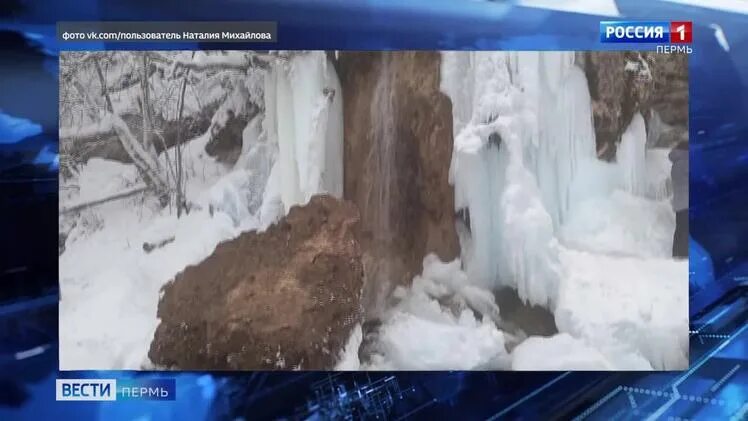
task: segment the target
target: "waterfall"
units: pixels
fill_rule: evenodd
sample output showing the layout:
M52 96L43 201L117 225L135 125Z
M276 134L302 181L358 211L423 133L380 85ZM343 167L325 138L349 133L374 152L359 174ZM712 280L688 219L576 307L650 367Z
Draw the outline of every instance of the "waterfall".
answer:
M372 136L372 160L376 169L375 176L381 181L372 185L374 191L370 198L369 208L376 209L374 216L374 235L380 241L390 241L393 234L391 212L393 188L397 183L395 160L395 146L396 137L394 95L391 60L391 54L385 54L382 59L381 68L378 74L375 91L371 106Z
M379 312L395 281L395 253L391 248L397 234L393 212L399 211L394 207L401 206L393 195L397 194L398 182L396 160L397 156L396 147L397 137L395 96L392 57L391 53L384 53L377 74L376 84L370 110L371 128L368 141L371 147L367 160L370 167L369 176L376 178L370 185L371 189L366 196L366 203L362 210L363 223L368 226L371 235L372 253L366 266L367 284L367 306L370 312Z

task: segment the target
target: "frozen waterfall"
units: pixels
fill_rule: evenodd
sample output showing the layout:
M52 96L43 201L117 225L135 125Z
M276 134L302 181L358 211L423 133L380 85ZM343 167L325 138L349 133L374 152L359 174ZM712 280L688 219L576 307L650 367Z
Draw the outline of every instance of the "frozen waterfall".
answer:
M618 369L671 369L687 365L687 263L673 261L669 256L674 214L666 201L669 164L660 150L646 150L646 130L643 117L637 113L622 137L615 164L597 160L590 94L585 73L576 65L574 52L446 52L442 54L442 90L453 102L454 146L450 177L455 189L455 208L469 226L460 236L463 263L468 282L493 290L504 285L513 288L525 302L546 307L553 312L559 331L580 341L580 350L589 345L601 352L602 357ZM657 309L652 308L653 295L657 297ZM661 313L661 309L669 309L671 317ZM527 347L520 347L517 352L529 352Z
M485 285L503 284L517 288L522 298L534 304L554 307L556 284L561 274L555 228L564 221L570 205L572 181L582 161L595 159L594 135L586 77L574 64L574 53L497 53L445 53L442 69L442 88L454 103L455 135L454 154L451 171L458 210L466 209L470 216L470 237L465 239L463 256L470 276Z
M316 51L291 55L287 62L276 65L266 75L264 92L266 112L263 126L271 142L277 142L279 148L278 169L271 172L280 178L272 181L279 184L279 193L286 212L294 205L306 203L314 194L328 193L336 197L343 197L343 136L342 93L339 79L324 52Z

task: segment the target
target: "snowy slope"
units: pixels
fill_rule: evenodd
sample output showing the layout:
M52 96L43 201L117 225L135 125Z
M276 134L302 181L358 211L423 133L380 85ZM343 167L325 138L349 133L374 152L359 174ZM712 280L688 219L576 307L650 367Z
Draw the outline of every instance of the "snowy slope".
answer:
M61 227L69 232L65 251L60 257L60 366L62 370L85 369L130 369L153 368L146 354L158 323L156 315L161 287L187 266L200 262L212 253L217 244L252 229L261 229L275 222L294 204L303 203L320 191L342 196L342 112L339 82L323 52L296 55L264 74L260 92L270 111L251 120L243 132L242 152L235 166L229 169L205 153L210 131L186 143L183 150L187 200L192 211L178 219L172 207L161 208L152 196L139 194L86 209L76 216L61 215ZM64 209L142 186L135 166L101 159L90 159L73 179L61 181L60 208ZM233 91L216 113L214 122L221 118L224 108L241 106L248 94L257 93L256 79L248 74L246 88ZM143 243L157 244L164 241L168 244L146 254ZM174 161L175 151L170 149L159 157L165 167L167 153ZM291 96L279 98L283 89ZM337 90L337 95L324 93Z
M110 202L82 212L66 242L66 251L60 257L61 292L60 311L60 368L64 370L79 369L137 369L148 366L147 351L158 321L155 316L161 286L188 265L202 260L210 254L219 242L240 233L229 214L220 212L211 217L208 211L212 196L217 195L210 187L227 171L201 151L207 139L203 136L192 141L186 147L185 167L188 174L187 195L198 207L179 220L170 208L161 209L155 199L136 196L119 201ZM81 171L77 179L79 189L60 201L63 208L66 202L82 203L124 190L138 182L135 166L93 158ZM145 254L141 245L161 241L171 237L175 240L167 246Z

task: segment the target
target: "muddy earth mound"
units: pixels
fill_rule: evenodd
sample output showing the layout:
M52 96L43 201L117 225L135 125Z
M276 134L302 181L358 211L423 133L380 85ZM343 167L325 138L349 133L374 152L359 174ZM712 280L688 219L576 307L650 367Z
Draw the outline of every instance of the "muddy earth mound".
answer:
M308 204L292 208L286 217L263 232L247 232L232 240L219 244L213 254L197 265L188 267L164 287L158 310L160 321L149 351L150 361L161 367L184 370L333 369L354 325L361 321L360 299L363 283L363 269L358 239L359 211L353 203L326 196L314 196Z

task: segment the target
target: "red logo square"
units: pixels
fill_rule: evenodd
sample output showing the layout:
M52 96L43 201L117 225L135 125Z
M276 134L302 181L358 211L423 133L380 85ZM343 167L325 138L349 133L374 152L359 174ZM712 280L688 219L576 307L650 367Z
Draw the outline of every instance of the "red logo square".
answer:
M692 22L688 21L671 21L670 24L670 43L688 43L688 44L692 43Z

